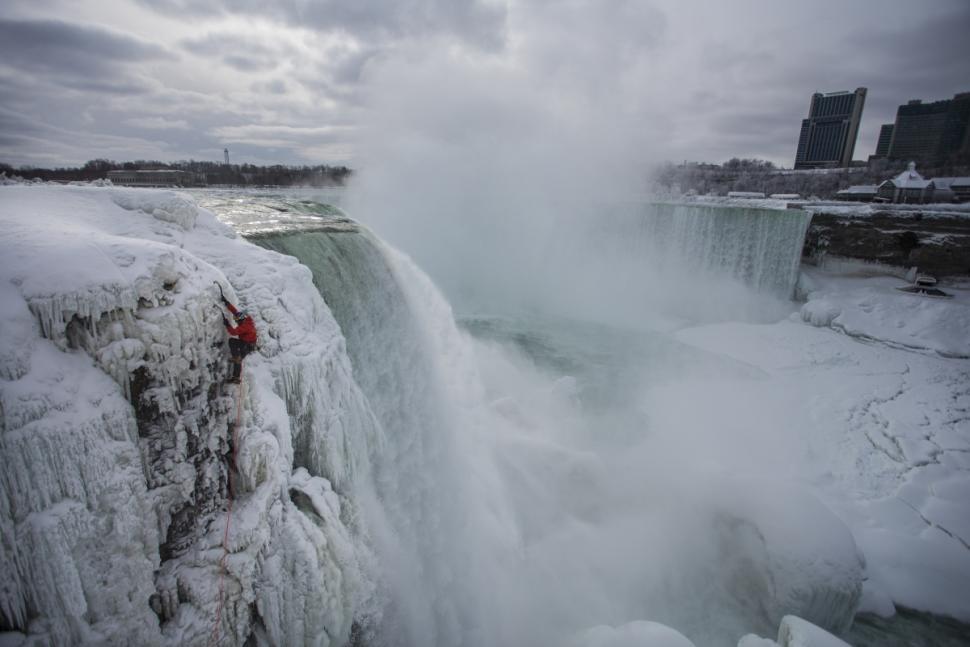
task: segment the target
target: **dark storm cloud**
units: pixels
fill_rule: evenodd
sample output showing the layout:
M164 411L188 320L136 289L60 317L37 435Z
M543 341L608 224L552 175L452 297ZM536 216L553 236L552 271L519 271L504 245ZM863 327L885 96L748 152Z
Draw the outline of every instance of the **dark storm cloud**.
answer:
M0 62L26 72L52 76L62 79L71 79L77 84L81 79L118 74L120 65L170 57L169 53L160 46L123 34L96 27L51 20L20 20L0 19ZM103 90L111 84L98 85Z
M970 84L970 36L970 2L962 11L915 22L905 28L887 29L875 24L850 36L845 44L866 53L866 58L873 62L881 61L890 63L877 66L874 71L889 79L896 78L910 82L922 77L950 76Z
M483 47L497 47L503 42L505 18L504 4L479 0L356 0L349 2L342 0L281 0L273 2L262 0L138 0L143 6L175 16L199 15L204 16L217 16L232 13L242 13L280 21L289 25L321 31L343 31L365 39L393 36L420 36L438 33L448 33Z

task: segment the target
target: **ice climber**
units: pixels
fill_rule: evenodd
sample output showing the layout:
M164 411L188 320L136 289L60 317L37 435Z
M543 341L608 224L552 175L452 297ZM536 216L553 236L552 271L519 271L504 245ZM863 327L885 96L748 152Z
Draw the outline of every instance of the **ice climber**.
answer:
M240 381L243 359L256 348L257 334L254 322L245 310L238 309L222 295L221 300L232 314L237 326L232 326L227 318L223 315L223 322L230 337L229 342L229 348L233 365L233 374L228 382L238 384Z

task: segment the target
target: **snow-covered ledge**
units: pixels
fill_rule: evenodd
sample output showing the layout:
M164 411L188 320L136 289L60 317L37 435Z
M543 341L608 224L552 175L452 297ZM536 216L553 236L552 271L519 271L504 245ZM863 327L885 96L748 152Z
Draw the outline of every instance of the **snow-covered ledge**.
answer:
M181 193L96 187L2 186L0 190L0 568L0 629L55 643L204 644L212 637L218 612L233 422L239 417L235 497L227 543L224 607L218 643L239 645L254 633L276 644L340 644L348 639L353 622L371 612L376 570L365 531L350 506L357 476L367 471L377 432L365 402L352 379L340 331L304 269L295 260L250 245ZM228 368L216 283L254 315L261 338L259 352L248 357L242 387L225 384Z

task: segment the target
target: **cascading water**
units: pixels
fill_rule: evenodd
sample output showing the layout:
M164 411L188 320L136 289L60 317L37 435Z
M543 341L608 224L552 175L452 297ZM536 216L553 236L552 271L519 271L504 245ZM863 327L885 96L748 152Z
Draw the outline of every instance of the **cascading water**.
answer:
M418 275L399 276L413 271L407 260L390 252L367 232L350 226L337 229L254 236L260 246L296 257L312 271L314 281L343 330L356 379L383 429L386 445L374 465L376 499L365 503L380 552L385 556L390 600L377 640L382 644L429 645L459 644L469 634L482 633L486 628L474 626L481 617L468 617L468 610L485 605L485 601L472 599L481 589L470 582L472 566L457 572L470 559L476 540L460 510L467 504L467 472L462 476L463 451L456 446L462 417L457 411L469 397L455 393L463 380L474 391L474 382L448 372L451 367L440 365L440 358L451 353L441 347L458 335L450 310L431 285Z
M797 277L801 251L811 215L801 210L779 210L745 207L722 207L682 204L655 203L626 209L615 209L605 215L604 237L618 241L625 253L642 257L662 279L669 279L671 274L687 270L712 275L723 275L741 282L759 292L788 297L792 294ZM609 242L600 238L600 243L609 248Z
M814 619L839 625L854 605L854 584L832 591L808 578L795 585L774 581L773 564L787 562L785 550L771 544L729 494L715 504L699 500L690 479L657 464L649 413L636 410L635 393L649 380L689 366L725 371L750 370L676 348L674 342L654 336L648 343L630 342L628 350L599 348L613 334L609 325L573 328L564 336L539 319L523 324L568 361L553 367L536 362L482 329L495 328L485 319L471 322L480 340L458 330L449 304L409 260L351 222L324 212L297 227L254 227L247 235L261 246L295 257L307 267L343 332L355 379L382 429L383 446L372 454L368 483L354 491L383 568L383 619L363 634L370 645L538 645L558 643L598 623L652 618L679 628L700 645L730 645L745 630L771 631L777 624L776 598L801 595L828 600L831 613ZM719 223L713 210L662 206L652 214L630 214L605 220L572 254L577 278L595 261L610 260L596 269L643 279L646 272L688 272L693 282L721 271L730 279L784 292L789 279L773 275L796 262L807 218L777 212L731 213L732 223ZM715 257L698 271L685 269L678 259L689 248ZM585 363L584 357L607 363L601 372L562 374L561 367ZM787 231L794 235L781 252L768 248ZM722 562L739 551L747 561L727 569ZM594 383L620 374L628 384ZM664 258L649 258L650 250L667 252ZM272 217L294 206L274 206Z
M638 203L607 205L594 210L594 217L584 217L573 223L567 219L550 232L545 261L561 285L568 285L575 295L572 310L595 310L598 317L636 326L658 318L672 318L686 323L734 319L744 320L781 317L794 291L804 238L812 216L804 211L690 204ZM547 285L538 286L539 293L556 293Z

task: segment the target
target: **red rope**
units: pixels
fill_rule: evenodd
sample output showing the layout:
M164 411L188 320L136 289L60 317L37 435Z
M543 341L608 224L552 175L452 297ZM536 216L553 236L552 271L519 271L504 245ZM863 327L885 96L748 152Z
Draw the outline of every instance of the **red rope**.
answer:
M242 404L244 383L242 379L242 372L240 371L239 389L237 395L237 406L236 419L232 434L233 449L231 463L228 473L227 513L222 546L224 551L219 563L220 568L219 587L219 600L214 628L207 645L214 644L214 641L218 641L221 627L223 609L225 600L224 589L224 583L226 571L226 562L229 554L228 541L234 496L233 474L236 468L238 445L238 431L241 421Z

